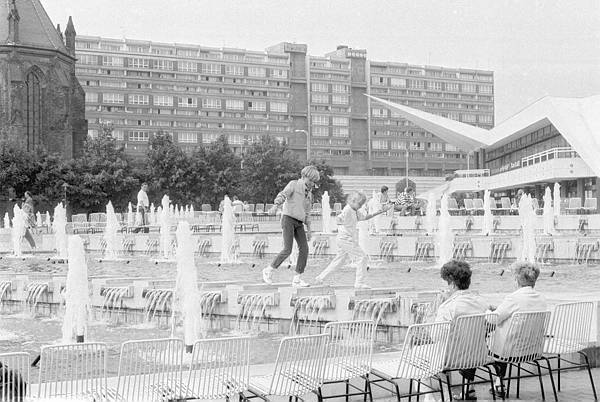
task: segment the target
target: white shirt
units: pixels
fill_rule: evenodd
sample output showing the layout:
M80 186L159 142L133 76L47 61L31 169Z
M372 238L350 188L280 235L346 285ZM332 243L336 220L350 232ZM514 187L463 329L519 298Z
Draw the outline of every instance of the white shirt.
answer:
M144 190L140 189L140 190L137 195L137 203L138 207L142 206L145 208L149 207L149 200L147 194Z
M494 312L498 314L497 324L495 334L494 344L491 349L494 354L501 354L505 344L509 344L516 341L508 336L508 330L510 326L513 313L520 312L547 311L548 307L545 297L535 290L530 286L520 288L514 292L507 295Z
M337 218L338 232L338 238L342 240L358 241L358 234L357 225L358 221L365 220L365 213L361 210L356 211L347 204Z
M489 306L489 305L478 293L468 290L457 290L445 301L439 306L435 321L437 322L452 321L461 316L468 315L485 313Z

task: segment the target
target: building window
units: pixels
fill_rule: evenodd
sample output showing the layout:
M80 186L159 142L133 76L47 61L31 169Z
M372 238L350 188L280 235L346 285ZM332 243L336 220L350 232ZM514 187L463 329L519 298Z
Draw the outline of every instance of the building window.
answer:
M445 144L445 151L450 152L457 152L459 151L458 147L455 146L451 144Z
M457 83L452 83L446 82L445 85L445 90L447 91L458 92L459 90L459 84Z
M243 76L244 74L244 70L242 66L230 65L226 65L226 74L229 75Z
M349 121L347 117L333 117L332 120L332 124L335 126L348 126Z
M128 136L128 140L134 142L147 142L149 139L149 132L145 131L130 131Z
M255 111L266 111L266 102L262 101L248 101L248 110Z
M192 132L179 132L177 136L178 138L178 142L183 143L197 143L198 135L198 133Z
M129 61L128 66L132 68L149 68L149 59L135 58L130 58Z
M343 105L347 105L349 101L348 100L348 96L346 95L333 95L332 98L332 103L335 104Z
M83 64L94 65L98 63L97 56L93 55L83 54L78 57L77 61L79 64Z
M462 119L460 119L464 122L472 123L477 121L476 116L477 115L469 114L462 114Z
M328 84L324 83L312 83L311 86L311 90L314 92L328 92Z
M158 60L153 60L154 69L171 71L172 69L173 71L173 62L169 60L166 60L160 59Z
M388 112L387 109L377 108L373 108L372 111L372 116L378 118L384 118L388 116Z
M491 115L479 115L479 122L482 123L491 124L493 119Z
M462 87L461 85L462 92L471 93L475 93L476 91L476 85L474 84L462 84Z
M349 135L349 131L347 127L333 127L333 136L336 137L348 137Z
M243 110L244 108L244 101L242 100L226 100L226 109L235 110Z
M120 129L114 129L111 133L111 135L114 139L122 141L124 140L124 130Z
M98 93L92 92L86 92L85 95L85 102L88 103L97 103L98 101Z
M430 81L429 83L428 81L428 89L439 91L441 91L443 86L441 82L434 81Z
M432 151L442 151L442 143L428 143L428 149Z
M159 106L173 106L173 98L172 96L162 95L155 95L153 98L154 105Z
M121 67L124 65L124 61L123 57L109 56L102 56L102 64L105 66L114 66Z
M253 77L266 77L266 69L262 67L248 67L248 76Z
M178 71L185 72L197 72L197 65L195 62L189 61L178 61Z
M229 134L228 136L227 134L228 143L232 145L239 145L243 144L243 136L240 134Z
M271 76L277 78L287 78L288 76L288 71L283 69L273 69L272 72Z
M99 130L95 129L88 129L88 130L87 134L89 138L94 139L98 138L99 134Z
M201 72L204 74L221 74L221 65L219 64L209 63L205 64L203 63L201 68Z
M313 126L312 129L312 134L313 136L328 137L329 135L329 127L327 126Z
M146 95L133 94L128 96L128 102L129 104L138 105L148 105L149 103L149 97L150 96Z
M191 97L185 97L179 99L179 102L178 106L181 107L193 107L193 108L197 107L197 98Z
M372 140L372 145L373 149L388 149L388 144L387 140Z
M402 78L401 78L394 77L390 78L390 85L393 87L406 87L407 83L406 79Z
M124 102L124 96L123 94L113 93L103 93L102 96L103 103L119 104L123 104Z
M396 150L405 150L407 149L407 145L406 142L402 141L391 141L390 146L391 144L391 149Z
M314 125L325 125L325 126L329 125L329 116L323 115L317 115L313 114L311 117L313 126Z
M270 111L272 112L276 112L287 113L288 111L288 104L284 102L270 102Z
M312 94L312 102L315 103L329 103L329 96L326 94Z
M489 85L479 85L479 93L486 94L492 94L493 90L493 87Z
M202 99L202 107L205 108L216 109L220 109L221 107L221 101L220 99L208 98L204 98L206 99Z
M385 85L387 84L387 80L385 77L377 76L372 76L371 79L371 83L374 85Z
M344 94L348 93L348 86L343 84L332 84L332 92L335 93L340 93Z

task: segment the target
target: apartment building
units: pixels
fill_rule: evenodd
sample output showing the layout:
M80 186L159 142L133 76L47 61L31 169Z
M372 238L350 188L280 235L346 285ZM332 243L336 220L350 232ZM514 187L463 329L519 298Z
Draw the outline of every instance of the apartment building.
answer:
M467 166L466 154L384 109L369 102L366 93L484 127L493 126L493 72L368 61L366 50L341 46L325 56L310 56L306 45L283 42L261 51L238 49L77 36L76 47L78 60L75 74L86 92L86 113L89 136L95 136L105 127L112 128L114 136L123 143L129 155L145 154L150 136L158 132L168 132L185 151L208 144L224 133L236 152L243 153L245 148L261 136L270 135L286 143L299 157L324 159L332 165L336 174L403 175L408 153L410 175L440 175Z

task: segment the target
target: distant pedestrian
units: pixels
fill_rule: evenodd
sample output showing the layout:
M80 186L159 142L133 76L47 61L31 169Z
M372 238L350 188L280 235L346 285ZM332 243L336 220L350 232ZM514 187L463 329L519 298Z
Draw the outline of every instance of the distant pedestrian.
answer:
M32 234L32 229L36 226L35 209L34 202L31 193L27 190L24 195L24 200L21 209L25 216L25 232L24 237L28 241L33 253L36 249L36 244Z
M140 214L141 220L140 224L143 228L143 232L149 232L148 228L146 228L147 222L146 216L149 208L149 199L147 193L148 187L147 183L143 182L137 196L137 213ZM134 231L138 233L139 228Z

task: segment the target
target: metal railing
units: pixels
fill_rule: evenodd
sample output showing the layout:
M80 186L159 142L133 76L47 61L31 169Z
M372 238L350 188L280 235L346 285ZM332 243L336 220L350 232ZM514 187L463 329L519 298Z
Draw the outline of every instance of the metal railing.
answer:
M490 169L471 169L469 170L456 170L455 173L456 177L485 177L490 176Z
M554 159L561 158L575 158L580 156L570 147L559 147L550 149L528 156L521 158L521 167L524 167Z

